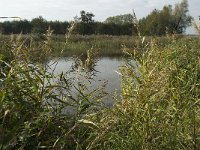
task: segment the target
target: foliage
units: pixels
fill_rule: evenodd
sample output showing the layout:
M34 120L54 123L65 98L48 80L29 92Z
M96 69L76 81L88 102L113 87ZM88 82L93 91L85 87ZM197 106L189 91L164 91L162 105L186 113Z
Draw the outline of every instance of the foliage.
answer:
M126 24L126 23L130 24L133 23L133 15L131 14L125 14L123 15L119 15L111 17L109 17L104 21L107 23L122 24Z
M37 17L39 18L35 18L31 20L32 28L32 33L39 34L44 34L48 28L47 21L41 16Z
M48 29L49 25L56 35L60 34L63 35L67 32L66 27L72 22L52 21L46 21L45 19L41 18L35 18L31 21L27 21L27 20L22 21L18 21L6 22L0 23L0 32L3 34L17 34L21 33L26 34L33 33L40 34L44 34L47 29ZM122 24L106 23L89 21L89 23L79 22L79 20L76 24L76 27L74 31L73 30L74 34L87 35L93 35L91 34L100 35L132 35L136 34L132 23Z
M31 32L32 27L31 23L27 20L21 20L19 21L15 21L9 22L11 21L6 21L2 23L1 21L0 26L0 33L7 34L13 33L14 34L18 34L20 33L27 34Z
M78 19L83 23L91 23L95 21L92 19L94 16L94 14L92 13L87 12L87 14L83 9L80 13L81 17Z
M188 13L188 4L187 0L184 0L180 3L175 5L175 7L173 10L171 5L165 6L164 6L162 10L158 10L156 9L151 12L148 16L140 20L140 25L142 34L145 35L164 35L166 34L183 33L187 27L191 25L191 22L192 18Z

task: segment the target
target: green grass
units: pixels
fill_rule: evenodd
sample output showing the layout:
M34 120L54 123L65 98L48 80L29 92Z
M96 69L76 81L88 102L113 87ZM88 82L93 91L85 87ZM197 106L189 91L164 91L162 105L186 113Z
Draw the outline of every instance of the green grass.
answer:
M65 38L60 36L52 36L51 30L43 37L34 37L33 39L23 36L10 38L1 36L0 60L0 149L89 149L165 149L200 149L200 48L200 43L199 38L185 37L181 37L174 39L167 37L149 37L143 42L139 37L87 36L73 36L69 39L67 44L65 44ZM121 69L122 78L121 82L122 92L122 99L112 98L117 102L112 108L106 109L101 100L105 96L104 85L96 89L88 90L93 81L91 78L93 71L89 68L95 64L94 54L98 48L100 56L108 55L112 56L122 54L121 48L126 58L126 64ZM49 66L38 62L39 58L48 59L57 56L69 56L74 55L85 53L87 58L84 64L77 68L75 67L69 72L54 76L53 71L49 72ZM69 113L63 113L63 111L70 108L74 108L73 112ZM135 59L135 65L131 60ZM63 54L58 53L63 50Z
M139 47L141 44L138 38L137 37L127 36L118 36L96 35L85 36L81 35L71 35L66 44L66 39L64 35L52 35L51 39L51 43L48 43L51 45L52 51L51 55L55 57L61 56L61 50L62 52L62 57L81 56L79 55L86 54L88 50L92 47L98 52L98 56L116 57L123 56L123 51L121 50L125 47L130 49L134 49L135 47ZM46 37L43 35L21 35L21 38L27 46L29 46L31 50L30 52L36 59L41 53L41 49L40 45L42 45L41 41L44 41ZM12 42L12 38L16 37L19 35L14 35L10 36L6 35L1 35L0 37L0 41L3 41L8 43ZM171 40L166 37L159 37L158 36L157 41L163 46L170 42L170 41ZM146 37L146 42L150 42L152 37Z

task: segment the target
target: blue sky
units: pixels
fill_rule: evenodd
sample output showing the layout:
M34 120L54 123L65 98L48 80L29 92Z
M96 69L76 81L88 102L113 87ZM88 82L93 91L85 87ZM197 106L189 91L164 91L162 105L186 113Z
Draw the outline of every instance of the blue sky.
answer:
M169 4L174 5L182 0L0 0L0 16L18 16L24 19L28 19L29 20L35 17L42 16L48 20L60 20L64 21L64 20L68 21L73 20L74 17L79 14L81 10L86 10L87 12L91 12L95 14L95 18L93 19L100 21L104 21L107 17L121 14L132 13L132 9L134 9L138 18L141 18L149 14L154 8L161 9L165 5ZM197 20L198 16L200 16L200 13L199 9L200 5L200 0L188 0L189 4L189 10L191 15Z

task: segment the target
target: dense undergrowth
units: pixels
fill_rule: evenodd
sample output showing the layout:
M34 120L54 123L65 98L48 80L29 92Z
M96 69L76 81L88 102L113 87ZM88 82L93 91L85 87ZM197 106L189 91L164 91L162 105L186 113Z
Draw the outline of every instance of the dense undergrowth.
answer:
M93 50L88 49L87 56L85 63L77 63L68 71L55 76L53 70L49 71L48 63L45 65L32 60L34 50L40 49L39 57L45 58L49 58L54 50L52 46L51 32L49 31L42 42L34 45L29 40L28 44L19 38L14 38L7 42L1 41L0 56L0 133L0 149L120 149L200 149L200 51L200 45L199 38L184 37L176 39L168 38L165 43L153 37L145 43L145 39L139 39L140 43L131 48L124 47L124 51L127 59L125 64L121 69L122 100L116 100L116 104L110 109L103 108L103 103L102 99L106 94L103 89L105 85L92 90L88 88L93 80L91 77L94 74L90 67L95 64Z

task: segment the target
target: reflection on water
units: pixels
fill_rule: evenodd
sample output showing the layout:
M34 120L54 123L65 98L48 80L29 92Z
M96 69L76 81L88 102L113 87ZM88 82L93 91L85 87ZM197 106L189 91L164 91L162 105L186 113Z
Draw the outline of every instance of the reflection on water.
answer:
M94 70L96 70L97 71L94 77L93 76L94 80L92 83L92 87L95 88L101 85L102 83L102 81L107 81L107 85L104 91L110 94L106 99L110 99L107 101L106 100L106 105L112 105L111 97L113 92L114 92L116 89L119 97L120 89L120 77L118 73L115 72L118 71L119 73L119 67L123 65L123 60L120 58L112 58L104 57L98 59L95 66L94 65ZM75 63L73 59L69 58L61 58L63 59L53 60L48 63L51 64L51 69L54 69L54 74L60 74L60 73L69 71L71 67ZM57 63L52 63L55 62Z

